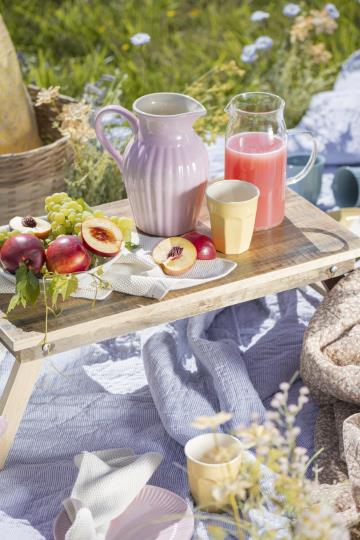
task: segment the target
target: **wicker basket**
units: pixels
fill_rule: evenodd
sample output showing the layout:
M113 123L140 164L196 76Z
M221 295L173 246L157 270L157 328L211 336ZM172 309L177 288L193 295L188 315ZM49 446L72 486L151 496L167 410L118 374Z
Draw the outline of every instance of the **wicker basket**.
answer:
M44 146L25 152L0 155L0 224L6 224L14 215L31 215L38 216L44 214L44 198L51 193L65 190L65 177L66 165L71 156L68 140L53 125L56 118L56 112L48 105L44 104L39 107L35 107L37 122L40 136L44 142ZM33 103L40 89L31 85L28 89ZM75 101L65 96L59 96L60 105Z

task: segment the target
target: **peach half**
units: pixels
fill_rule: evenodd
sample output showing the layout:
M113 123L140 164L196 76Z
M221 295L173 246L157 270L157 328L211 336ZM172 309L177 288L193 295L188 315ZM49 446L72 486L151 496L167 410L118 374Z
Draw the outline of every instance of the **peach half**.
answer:
M171 237L161 241L155 247L152 253L154 261L161 267L165 274L175 276L186 272L193 266L197 258L197 251L194 245L188 240L182 237Z
M111 257L117 255L120 251L123 238L121 231L110 219L97 217L86 219L82 224L81 231L81 235L84 246L91 252L102 257Z

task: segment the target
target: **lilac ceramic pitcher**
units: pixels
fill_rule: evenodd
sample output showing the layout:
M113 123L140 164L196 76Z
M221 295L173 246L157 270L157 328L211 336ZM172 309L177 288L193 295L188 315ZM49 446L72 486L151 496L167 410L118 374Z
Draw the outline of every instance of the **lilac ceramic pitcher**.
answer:
M127 193L137 227L145 233L158 236L173 236L182 234L193 229L198 217L208 177L208 155L204 144L192 127L195 120L206 113L206 109L196 100L188 96L176 93L153 93L137 99L132 106L136 116L125 108L115 105L106 106L97 113L95 124L96 133L99 140L117 162L122 173ZM106 113L118 113L128 120L135 136L127 146L123 156L116 150L105 136L101 120Z

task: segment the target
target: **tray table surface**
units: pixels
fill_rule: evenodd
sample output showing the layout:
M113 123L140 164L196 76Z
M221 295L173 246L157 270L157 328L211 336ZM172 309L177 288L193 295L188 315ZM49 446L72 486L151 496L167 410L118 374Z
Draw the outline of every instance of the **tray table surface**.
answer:
M161 301L113 292L106 300L97 302L92 309L90 301L85 299L70 299L64 304L62 312L57 318L50 316L48 337L52 354L165 322L183 318L229 305L326 279L339 275L353 268L355 259L360 256L360 239L326 214L292 191L287 189L286 217L282 225L270 230L255 232L249 252L240 255L226 257L239 263L234 271L224 278L195 287L171 292ZM41 344L44 337L44 308L41 302L25 310L17 308L8 318L4 318L10 296L2 294L0 298L0 341L23 362L43 355ZM101 206L108 215L132 215L127 199ZM209 225L209 217L204 203L200 218L202 224Z

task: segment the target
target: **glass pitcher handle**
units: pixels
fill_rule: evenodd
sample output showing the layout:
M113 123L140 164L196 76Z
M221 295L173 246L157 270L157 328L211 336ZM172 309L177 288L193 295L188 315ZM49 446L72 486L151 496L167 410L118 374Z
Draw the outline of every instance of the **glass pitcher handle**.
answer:
M311 138L312 142L312 149L311 154L307 163L303 169L299 173L294 176L287 179L287 185L295 184L306 176L309 172L313 166L318 155L317 144L316 139L310 131L306 131L288 130L288 135L292 136L299 135L303 135L303 134L307 135Z
M97 112L95 120L95 127L96 135L98 139L103 146L110 154L115 160L118 164L121 171L123 170L123 157L117 149L113 147L109 140L106 136L104 132L101 120L103 116L110 113L114 113L119 114L127 120L130 124L130 125L135 137L138 131L138 120L136 116L125 108L117 105L110 105L105 107L104 107Z

